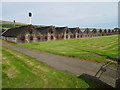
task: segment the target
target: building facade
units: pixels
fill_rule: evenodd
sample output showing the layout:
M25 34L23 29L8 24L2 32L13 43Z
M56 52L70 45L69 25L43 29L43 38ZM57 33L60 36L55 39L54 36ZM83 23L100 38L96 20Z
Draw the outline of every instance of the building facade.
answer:
M17 43L28 43L37 42L46 41L59 40L63 40L77 38L85 38L89 37L89 38L93 37L104 36L111 35L120 34L120 30L116 29L103 29L87 28L78 28L80 27L75 28L61 27L50 26L46 26L36 27L32 25L25 25L27 26L16 27L18 28L13 28L6 30L3 31L1 35L1 37L4 41L5 40Z

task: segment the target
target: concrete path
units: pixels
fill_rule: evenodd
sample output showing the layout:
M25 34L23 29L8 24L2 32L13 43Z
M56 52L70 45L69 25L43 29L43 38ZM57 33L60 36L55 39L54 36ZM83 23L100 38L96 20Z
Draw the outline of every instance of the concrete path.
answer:
M95 76L99 69L101 68L102 64L98 64L83 60L81 60L74 58L67 57L65 56L61 56L49 53L43 52L40 51L27 49L19 46L15 46L12 44L7 43L7 45L5 41L3 41L3 46L4 46L11 49L15 50L29 56L34 58L39 61L44 63L45 64L46 64L58 70L60 70L66 72L72 73L76 75L88 74L89 75ZM115 77L115 73L111 74L112 73L107 73L105 77L104 77L106 82L110 85L114 86L114 82L110 80L113 80Z

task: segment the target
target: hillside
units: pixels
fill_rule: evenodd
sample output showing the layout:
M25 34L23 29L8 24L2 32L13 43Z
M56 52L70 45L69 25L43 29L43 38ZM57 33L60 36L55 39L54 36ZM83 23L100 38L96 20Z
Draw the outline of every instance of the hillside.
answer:
M5 30L6 29L13 28L14 27L13 22L8 21L4 21L0 20L1 26L2 24L2 29ZM16 22L16 27L20 27L21 26L26 25L28 24ZM41 25L34 25L35 28L40 27L45 27L47 26Z
M118 36L116 35L113 35L109 36L104 36L100 37L86 38L73 39L65 40L60 40L44 42L29 43L21 44L17 44L18 46L22 46L27 48L32 49L43 51L44 51L56 54L68 56L73 57L80 58L80 59L92 61L97 62L105 62L109 60L114 59L118 54Z
M0 23L2 23L2 29L7 29L15 27L13 26L13 22L8 21L4 21L0 20ZM23 25L27 25L27 24L16 22L16 27L23 26Z

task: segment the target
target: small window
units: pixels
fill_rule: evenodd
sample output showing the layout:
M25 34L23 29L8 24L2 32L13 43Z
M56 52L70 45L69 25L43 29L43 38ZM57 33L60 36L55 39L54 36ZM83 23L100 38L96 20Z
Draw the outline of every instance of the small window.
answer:
M36 38L39 40L42 38L39 36Z
M68 30L65 32L68 33Z
M77 35L74 35L74 39L76 36Z
M70 35L70 39L71 38L74 36Z
M58 39L58 36L55 37Z
M22 35L21 40L25 40L25 36L23 36Z
M51 34L52 33L55 31L51 30Z
M33 40L33 36L30 36L30 40Z
M68 38L68 35L66 35L66 38Z
M48 39L48 36L45 36L45 39Z
M53 39L53 36L51 36L51 39Z
M31 29L27 30L31 33L34 31Z
M82 38L82 35L79 36Z

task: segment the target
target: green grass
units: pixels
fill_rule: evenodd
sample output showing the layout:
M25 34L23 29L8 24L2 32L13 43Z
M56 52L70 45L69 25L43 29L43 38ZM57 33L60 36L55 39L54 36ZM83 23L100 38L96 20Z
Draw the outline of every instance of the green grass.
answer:
M27 56L13 50L3 47L2 50L3 55L2 62L2 87L5 88L90 88L101 87L100 85L90 80L86 81L86 79L80 78L78 76L67 73L61 72L54 69L44 64L39 62L33 58L31 58Z
M13 24L13 22L8 21L4 21L0 20L0 23L2 23L2 29L9 29L14 27ZM27 24L16 22L16 27L19 27L25 25Z
M38 50L52 53L62 55L73 57L79 58L81 59L88 60L96 62L105 62L112 59L116 57L118 53L118 37L117 35L114 35L110 36L104 36L100 37L86 38L74 39L64 40L60 40L44 42L31 43L19 44L18 45L18 46L22 46L26 48Z

